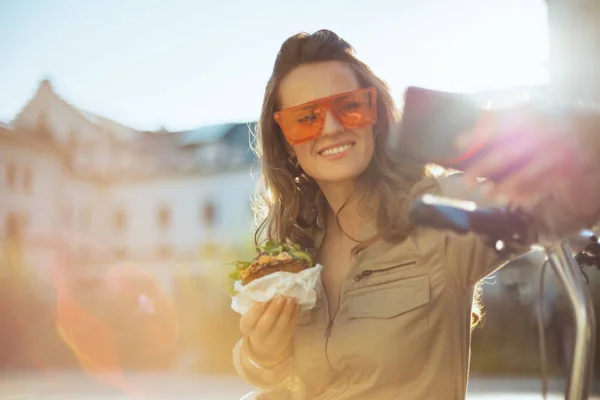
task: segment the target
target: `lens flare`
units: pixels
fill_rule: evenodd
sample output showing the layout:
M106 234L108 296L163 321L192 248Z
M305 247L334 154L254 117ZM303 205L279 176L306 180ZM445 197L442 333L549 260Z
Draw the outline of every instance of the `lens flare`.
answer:
M126 264L111 267L91 284L80 279L71 277L65 268L56 268L53 272L53 282L57 292L56 323L57 332L73 353L85 372L107 384L131 394L137 393L136 389L126 380L124 373L128 368L143 369L154 368L170 355L174 348L178 334L178 324L173 306L151 275L138 266Z

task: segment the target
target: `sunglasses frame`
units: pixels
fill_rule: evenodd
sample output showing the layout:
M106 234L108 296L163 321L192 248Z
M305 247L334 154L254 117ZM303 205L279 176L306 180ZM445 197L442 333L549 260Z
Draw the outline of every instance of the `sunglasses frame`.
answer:
M306 107L313 104L317 104L326 110L331 110L331 105L333 100L350 95L363 93L365 92L369 93L371 101L371 110L373 117L372 122L355 126L347 126L340 121L337 115L332 112L334 116L344 127L351 128L360 128L365 126L374 125L377 121L377 91L375 87L369 87L341 93L310 101L291 107L283 109L274 113L274 119L277 123L282 131L287 141L291 146L313 140L323 135L323 129L317 134L313 136L299 140L293 140L288 134L281 121L281 114L287 112Z

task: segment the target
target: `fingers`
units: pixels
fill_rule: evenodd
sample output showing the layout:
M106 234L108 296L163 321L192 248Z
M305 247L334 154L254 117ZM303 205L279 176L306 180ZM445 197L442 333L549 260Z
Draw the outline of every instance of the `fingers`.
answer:
M517 202L546 195L551 191L554 181L562 179L563 175L567 175L573 158L568 148L559 142L547 139L545 140L530 140L511 143L501 147L497 147L483 158L472 165L466 173L468 180L473 180L475 176L489 177L493 182L493 188L485 193L489 198L499 195Z
M292 332L296 323L299 318L301 307L297 305L295 299L282 297L278 297L267 303L256 303L240 320L240 329L243 334L249 336L249 335L258 336L281 335L289 331Z
M288 353L295 329L296 323L299 319L301 307L297 305L295 299L282 297L278 297L267 303L261 306L255 306L243 317L240 323L244 337L248 339L248 344L253 354L260 358L276 358L285 353Z
M245 335L249 335L255 328L258 322L270 304L268 303L255 303L249 311L241 317L240 322L240 331Z
M518 202L526 199L538 194L548 193L553 185L552 172L555 166L555 160L549 156L536 161L514 173L491 189L488 193L489 196L503 195L509 195L512 200Z
M496 180L502 179L508 173L515 168L517 169L533 158L536 153L535 148L535 143L530 140L524 140L514 137L508 138L504 141L495 143L493 148L489 148L481 157L470 164L465 172L465 177L468 181L475 182L478 177L489 178Z
M295 326L295 322L296 314L299 314L298 310L300 309L300 306L297 306L295 299L291 298L286 299L286 304L282 311L273 328L274 333L283 335L288 333L290 334L294 331L291 329Z
M475 128L457 138L455 145L457 149L464 151L477 147L485 150L464 170L466 181L472 185L479 183L477 178L489 178L492 187L485 192L487 197L499 197L519 203L533 201L553 193L561 182L569 182L576 175L577 151L566 133L560 128L549 123L544 117L524 107L513 110L485 113ZM474 145L480 143L480 147Z
M486 178L495 177L509 171L501 171L514 163L518 163L536 153L536 147L539 143L539 135L535 134L537 127L525 112L515 115L511 115L501 111L485 111L472 130L459 136L454 145L459 150L465 152L478 148L476 157L465 170L465 178L472 183L476 183L478 178Z
M294 326L298 323L302 311L302 307L300 305L296 305L294 315L291 322Z
M264 313L260 318L255 327L255 331L257 335L265 335L269 334L279 317L286 305L286 298L279 296L271 301Z

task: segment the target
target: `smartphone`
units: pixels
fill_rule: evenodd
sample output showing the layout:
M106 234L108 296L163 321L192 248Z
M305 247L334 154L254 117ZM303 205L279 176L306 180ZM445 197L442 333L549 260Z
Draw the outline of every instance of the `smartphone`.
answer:
M497 152L507 151L517 145L529 135L545 134L534 130L535 119L530 119L530 112L548 117L551 124L561 124L578 120L585 126L593 126L599 115L598 107L579 105L568 101L556 100L556 95L549 87L522 88L523 93L528 93L526 100L499 91L480 96L445 92L415 87L409 87L406 92L402 119L395 132L391 132L389 144L391 153L398 157L409 156L422 162L436 164L446 168L461 170L468 169L470 164L486 156L491 149ZM483 106L485 98L494 100L491 112L495 113L496 126L495 137L483 142L474 141L466 149L460 150L455 143L459 135L471 131L479 121L485 111ZM525 153L514 159L501 170L497 170L492 176L481 177L497 183L502 181L529 163L536 157L536 153Z
M458 150L455 144L458 135L471 130L476 124L481 116L482 108L474 97L466 94L446 92L417 87L410 87L405 91L402 119L396 131L391 133L391 144L392 152L396 154L403 153L424 162L437 164L447 168L462 170L471 162L479 156L481 152L476 143L465 151Z

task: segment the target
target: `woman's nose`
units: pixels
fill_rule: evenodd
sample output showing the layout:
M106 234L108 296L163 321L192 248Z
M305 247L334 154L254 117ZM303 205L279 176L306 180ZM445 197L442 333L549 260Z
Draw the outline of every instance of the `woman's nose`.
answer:
M325 119L323 129L323 136L336 134L344 131L344 127L336 117L330 111L325 112Z

